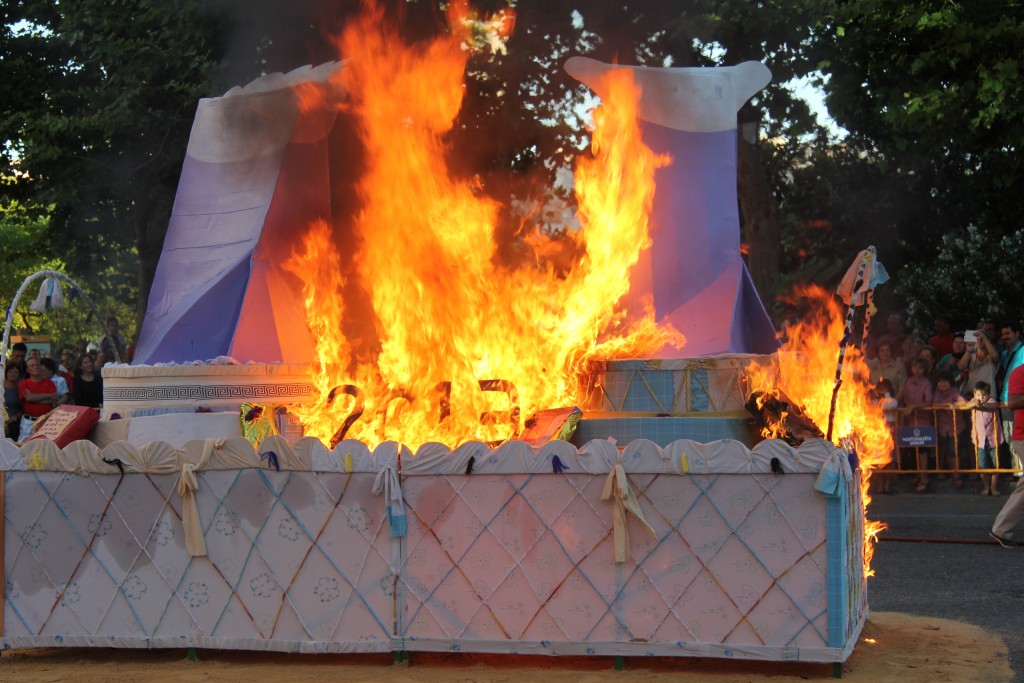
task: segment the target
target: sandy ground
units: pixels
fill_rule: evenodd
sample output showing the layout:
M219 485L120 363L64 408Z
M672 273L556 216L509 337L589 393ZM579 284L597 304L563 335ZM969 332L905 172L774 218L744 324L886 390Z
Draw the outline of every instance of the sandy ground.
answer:
M657 681L735 683L766 680L774 683L833 678L833 665L791 664L733 661L659 658L626 658L624 671L613 670L613 658L495 656L491 655L412 654L412 666L394 666L390 655L296 655L199 650L197 661L189 661L184 650L154 651L42 648L3 652L0 658L0 680L22 683L54 683L62 681L105 683L186 681L245 681L251 683L291 683L295 681L330 681L338 683L554 683L612 681L619 683L649 683ZM855 651L842 668L843 681L879 683L898 680L902 683L969 682L995 683L1013 680L1006 646L999 638L975 626L960 622L892 613L875 613L869 618Z

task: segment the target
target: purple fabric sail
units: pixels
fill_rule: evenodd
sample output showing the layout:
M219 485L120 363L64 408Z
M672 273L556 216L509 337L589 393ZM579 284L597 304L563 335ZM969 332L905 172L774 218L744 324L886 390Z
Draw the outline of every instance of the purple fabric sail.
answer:
M315 219L330 219L331 209L327 138L336 115L331 107L303 111L292 88L298 84L325 82L341 65L332 62L313 69L307 67L284 75L274 74L220 97L200 101L134 361L138 363L181 362L229 356L241 361L272 362L307 362L314 358L315 347L302 306L301 282L282 265Z
M736 113L745 101L768 83L771 75L763 64L751 61L734 67L704 68L656 68L609 65L578 56L567 61L566 71L601 95L603 73L613 69L630 69L642 91L639 108L643 141L657 153L670 154L672 163L655 171L656 188L651 215L652 247L645 252L631 273L631 289L626 302L631 310L639 310L644 298L652 299L658 323L670 323L687 337L687 345L681 349L665 347L658 357L700 357L731 353L773 353L777 348L774 329L742 259L736 186Z
M229 356L243 362L310 362L316 353L302 305L301 281L282 266L315 219L333 219L328 138L335 120L334 107L301 107L296 87L332 83L331 97L341 102L347 95L331 78L343 65L333 63L265 77L199 104L171 218L134 359L136 363L183 362ZM653 245L633 270L627 307L637 311L645 300L653 301L659 323L669 323L686 335L688 343L682 350L666 347L659 357L697 357L731 353L772 353L776 347L774 331L742 260L736 194L736 110L771 78L765 66L752 62L733 67L706 69L659 69L613 66L575 57L565 65L568 72L600 93L602 73L608 69L631 68L642 89L640 109L644 139L656 152L672 155L672 164L655 172L657 185L651 219Z

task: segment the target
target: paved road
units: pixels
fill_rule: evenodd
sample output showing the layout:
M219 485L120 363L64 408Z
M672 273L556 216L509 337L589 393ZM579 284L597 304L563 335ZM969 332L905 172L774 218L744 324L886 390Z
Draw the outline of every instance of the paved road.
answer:
M934 483L935 493L876 496L869 508L869 518L886 522L890 528L882 534L873 563L877 575L868 580L868 597L871 610L898 612L966 621L1001 635L1010 650L1010 661L1018 683L1024 683L1024 546L1014 549L1003 548L989 541L988 530L1006 497L992 498L947 489L940 483ZM980 543L939 543L939 539L962 539ZM930 542L895 540L901 538L934 539ZM1018 537L1024 538L1023 526L1017 530Z

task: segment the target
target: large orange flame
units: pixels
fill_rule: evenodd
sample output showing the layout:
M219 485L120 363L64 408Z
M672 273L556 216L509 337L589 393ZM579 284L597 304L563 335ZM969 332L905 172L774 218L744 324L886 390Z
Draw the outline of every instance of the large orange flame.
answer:
M342 331L343 311L341 260L326 224L315 224L289 262L289 269L303 280L307 313L319 347L314 380L322 393L319 402L296 409L307 434L328 442L351 436L372 445L388 438L414 446L433 440L454 446L467 440L498 441L515 436L524 418L536 411L578 403L579 375L588 359L601 356L642 357L681 337L657 328L652 315L628 325L615 305L629 289L629 271L648 244L648 215L654 192L654 170L669 161L652 153L641 141L635 110L639 92L626 69L612 73L607 100L596 114L591 157L578 166L576 179L581 229L574 237L583 256L566 274L533 264L513 268L499 265L495 235L498 206L469 181L452 176L445 162L444 137L461 107L467 51L465 4L457 1L449 7L452 32L420 45L404 45L376 9L348 27L339 41L351 106L365 148L366 168L358 186L362 209L356 220L357 244L351 274L368 296L379 345L368 358L358 357Z
M797 296L807 299L812 316L788 328L788 340L778 355L778 369L751 364L745 372L751 389L770 393L778 387L794 402L825 432L827 427L833 391L839 346L845 332L845 316L842 307L830 293L818 286L809 286L797 292ZM856 449L862 469L862 499L865 512L870 501L868 490L871 472L890 463L893 440L879 404L872 401L868 367L862 354L856 346L848 345L845 355L841 386L837 399L832 439L838 444L845 443ZM866 577L873 575L870 564L877 536L886 526L878 521L865 521L866 541L864 551Z

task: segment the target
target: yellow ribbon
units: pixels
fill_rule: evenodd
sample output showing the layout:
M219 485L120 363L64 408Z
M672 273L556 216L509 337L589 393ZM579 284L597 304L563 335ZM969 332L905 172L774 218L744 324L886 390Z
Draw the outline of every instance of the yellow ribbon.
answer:
M690 468L689 463L688 456L685 452L680 457L679 469L681 473L686 473L690 472Z
M613 535L615 550L615 563L625 563L629 542L626 513L632 513L645 527L652 537L656 537L656 533L644 517L637 500L629 485L628 479L620 462L608 475L600 499L604 501L613 500Z
M183 463L177 489L183 503L182 516L187 551L191 557L206 556L207 554L194 493L198 488L198 479L195 472L196 466L191 463Z
M344 465L346 473L352 473L352 457L350 453L346 453L344 461Z
M41 471L47 468L47 463L45 458L40 453L35 453L27 464L27 469L32 470Z

